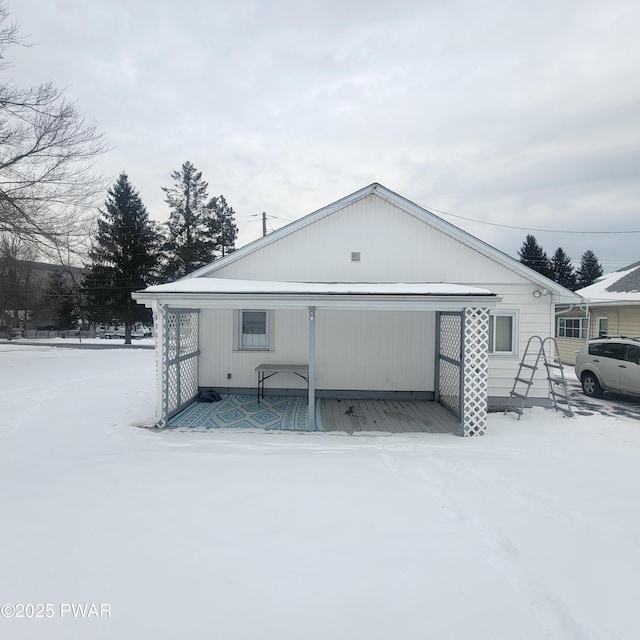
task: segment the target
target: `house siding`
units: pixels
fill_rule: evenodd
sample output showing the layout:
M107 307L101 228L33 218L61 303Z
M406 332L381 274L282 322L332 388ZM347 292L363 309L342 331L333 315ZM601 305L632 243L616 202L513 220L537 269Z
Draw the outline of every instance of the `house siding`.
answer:
M556 338L561 361L563 364L572 366L575 365L575 357L577 353L582 347L587 340L576 338L558 337L558 318L585 318L585 312L582 308L577 307L570 310L566 310L556 315L554 319L553 334ZM590 325L589 332L592 330Z
M215 271L215 276L223 278L286 281L353 282L447 282L485 286L490 287L491 283L526 283L525 278L495 261L393 204L373 194L314 222ZM361 262L351 262L351 252L360 252Z
M488 288L502 298L495 311L517 312L517 349L514 355L490 355L488 394L496 403L508 398L519 363L529 338L535 334L543 338L553 335L553 296L532 297L536 284L504 263L430 224L428 220L413 214L374 194L370 195L320 218L215 269L212 276L221 278L284 281L347 282L447 282ZM434 391L435 359L435 312L318 310L316 324L316 382L318 389L382 391ZM256 386L255 366L263 362L308 363L307 311L276 310L273 317L271 351L239 352L232 349L235 329L232 312L204 310L202 314L200 372L202 386L243 388ZM304 388L304 383L293 376L278 376L269 381L269 387ZM531 398L546 398L549 392L544 376L538 376L529 394ZM352 252L360 252L360 262L352 262Z
M640 336L640 306L634 307L621 307L610 309L594 308L592 311L592 317L607 317L608 321L608 335ZM594 338L597 333L597 321L593 321L594 329Z
M433 392L435 372L435 312L330 310L321 309L316 312L316 384L318 389L344 390ZM306 310L272 310L270 351L240 351L233 348L237 327L232 310L203 309L200 316L200 386L252 388L256 385L255 367L262 363L308 363L308 322ZM527 286L503 287L504 302L494 311L517 311L517 353L513 355L490 355L489 360L489 398L506 399L528 340L533 335L549 336L550 306L533 298ZM278 375L268 382L270 388L305 388L304 382L295 376ZM530 392L530 398L547 397L547 384L543 376L538 376Z
M324 310L316 311L316 385L318 389L377 391L434 391L434 364L435 312ZM262 363L308 363L308 322L306 310L276 310L273 314L271 342L269 351L240 351L231 349L232 339L236 331L233 312L229 310L203 310L201 314L200 349L200 386L252 388L256 385L255 367ZM295 376L279 375L268 382L269 388L306 388L304 382Z
M575 365L576 356L586 341L584 340L572 338L557 338L557 341L561 362L566 365Z
M552 306L549 297L534 298L532 294L533 288L529 285L513 285L509 286L495 286L494 291L502 297L502 301L492 313L517 311L517 352L513 355L489 355L489 383L488 396L497 400L508 398L521 360L529 340L533 336L539 336L545 338L551 335ZM529 393L529 398L548 398L548 385L545 377L539 373L535 378Z

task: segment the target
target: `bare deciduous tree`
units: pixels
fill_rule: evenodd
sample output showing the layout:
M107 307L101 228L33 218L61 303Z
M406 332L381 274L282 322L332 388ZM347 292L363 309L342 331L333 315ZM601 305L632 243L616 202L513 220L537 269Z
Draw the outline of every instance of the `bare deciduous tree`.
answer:
M59 257L60 251L67 252L85 240L97 198L104 186L93 170L95 158L106 150L103 136L96 123L87 121L79 112L75 104L65 99L63 90L48 82L35 87L23 87L13 82L3 81L0 75L0 232L10 232L37 249L43 255ZM0 74L6 70L6 49L13 45L24 45L17 26L9 23L8 11L4 2L0 0Z

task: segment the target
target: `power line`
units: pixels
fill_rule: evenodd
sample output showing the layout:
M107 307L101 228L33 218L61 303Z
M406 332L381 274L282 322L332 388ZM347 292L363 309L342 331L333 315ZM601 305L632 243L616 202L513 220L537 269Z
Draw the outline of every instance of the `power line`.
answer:
M466 221L496 227L535 232L546 233L571 234L584 235L599 235L604 234L609 235L632 234L639 234L640 230L635 230L615 231L609 230L595 231L568 229L567 230L555 229L536 228L485 221L459 215L425 205L425 208L430 211L439 213L439 214ZM289 222L294 221L294 219L281 216L270 215L266 216L270 219L283 220ZM258 222L261 220L237 219L241 222ZM260 216L262 214L253 214L252 217Z
M519 230L539 232L552 233L577 234L635 234L640 233L640 230L616 231L596 231L574 230L542 229L503 224L479 220L454 214L425 205L427 210L436 212L440 214L467 221L486 225Z

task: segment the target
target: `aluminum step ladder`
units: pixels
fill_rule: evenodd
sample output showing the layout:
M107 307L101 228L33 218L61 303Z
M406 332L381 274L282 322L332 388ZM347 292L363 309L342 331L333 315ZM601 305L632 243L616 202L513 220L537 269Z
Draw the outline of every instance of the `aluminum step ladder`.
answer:
M529 338L510 393L508 404L505 410L505 415L510 411L518 414L518 421L522 415L526 402L541 361L545 367L551 405L557 411L561 412L570 417L574 415L571 406L567 384L556 340L552 337L542 338L536 335Z

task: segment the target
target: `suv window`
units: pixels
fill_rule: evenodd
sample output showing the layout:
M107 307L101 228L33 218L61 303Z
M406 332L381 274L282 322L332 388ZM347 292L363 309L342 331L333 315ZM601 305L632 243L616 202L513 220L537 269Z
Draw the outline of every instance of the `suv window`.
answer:
M604 342L600 343L589 344L589 354L591 355L616 359L623 360L626 358L624 357L626 345L621 343L609 342Z
M624 359L629 362L637 364L640 364L640 346L628 345L627 348L626 354Z

